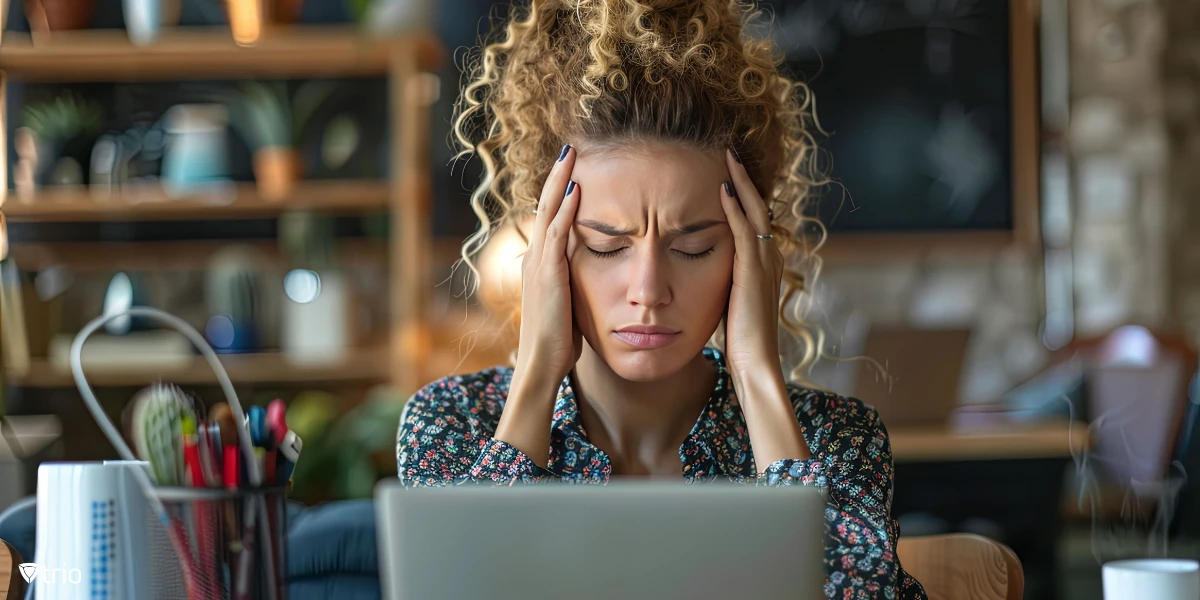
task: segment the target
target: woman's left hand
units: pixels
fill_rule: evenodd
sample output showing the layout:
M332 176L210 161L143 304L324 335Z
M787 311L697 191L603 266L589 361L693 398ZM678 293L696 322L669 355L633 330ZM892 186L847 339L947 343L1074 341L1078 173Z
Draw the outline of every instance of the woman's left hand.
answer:
M784 261L781 251L772 239L761 239L758 235L771 235L771 220L767 207L745 169L730 149L726 151L726 161L731 175L733 190L728 182L722 186L721 197L722 205L735 239L735 255L732 284L726 320L726 356L729 368L735 377L744 376L750 371L768 369L782 373L779 363L778 310Z
M807 460L812 456L794 413L779 357L778 316L784 257L773 239L758 237L772 235L771 215L744 167L731 151L726 151L726 160L733 181L722 186L721 202L735 239L733 279L725 325L727 366L745 419L756 466L760 472L781 459Z

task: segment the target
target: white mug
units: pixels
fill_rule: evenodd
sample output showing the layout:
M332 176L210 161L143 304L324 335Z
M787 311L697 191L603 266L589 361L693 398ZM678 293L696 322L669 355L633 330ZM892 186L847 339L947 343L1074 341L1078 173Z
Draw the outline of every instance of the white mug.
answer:
M148 517L145 497L130 468L146 468L147 464L138 460L76 463L44 463L38 468L35 567L26 566L22 571L40 599L73 600L148 598L147 573L142 570L148 563L147 533Z
M1104 564L1102 570L1104 600L1200 600L1200 561L1180 559L1138 559L1113 561Z

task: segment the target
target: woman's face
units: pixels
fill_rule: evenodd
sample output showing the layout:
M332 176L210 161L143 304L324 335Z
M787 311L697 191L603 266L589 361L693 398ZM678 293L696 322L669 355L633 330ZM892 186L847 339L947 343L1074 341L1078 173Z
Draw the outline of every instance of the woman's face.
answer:
M579 151L572 175L582 191L569 251L574 316L586 342L617 375L632 381L653 381L676 373L699 354L724 316L732 279L734 240L721 205L720 186L729 176L722 152L707 154L675 145L659 144L602 153ZM646 325L658 326L670 332L666 335L641 335L621 329Z

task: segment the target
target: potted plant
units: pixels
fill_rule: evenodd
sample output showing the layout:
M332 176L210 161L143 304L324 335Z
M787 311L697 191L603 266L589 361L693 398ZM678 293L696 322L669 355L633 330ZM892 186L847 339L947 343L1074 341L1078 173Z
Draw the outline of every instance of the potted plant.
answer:
M346 0L349 11L354 19L364 30L374 35L387 35L427 29L433 26L434 16L434 0Z
M291 497L309 503L339 499L370 498L378 480L396 475L395 444L396 430L405 402L390 386L382 385L369 391L366 401L338 417L337 399L328 393L311 391L300 394L291 403L286 418L289 425L304 441L304 452L294 471Z
M51 101L24 106L21 114L22 126L32 134L35 143L37 162L35 170L35 181L40 184L77 184L86 182L85 175L93 145L104 127L103 112L95 103L85 101L74 95L68 94Z
M294 94L289 94L287 83L277 82L269 86L259 82L249 81L242 84L230 103L231 122L253 151L253 168L259 193L265 199L278 200L287 196L296 180L303 176L303 163L296 147L312 115L334 90L333 81L309 81L299 86Z

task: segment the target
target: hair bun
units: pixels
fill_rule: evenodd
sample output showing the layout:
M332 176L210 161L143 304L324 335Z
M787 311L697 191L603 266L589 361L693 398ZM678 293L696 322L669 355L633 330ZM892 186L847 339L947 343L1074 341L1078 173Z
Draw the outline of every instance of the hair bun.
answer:
M652 10L670 10L684 7L688 5L696 4L696 0L643 0L639 1L635 0L624 0L636 4L641 4Z
M576 0L572 1L568 0L565 4L582 8L598 8L602 7L613 8L623 7L627 9L634 8L643 8L653 10L670 10L696 4L703 0Z

